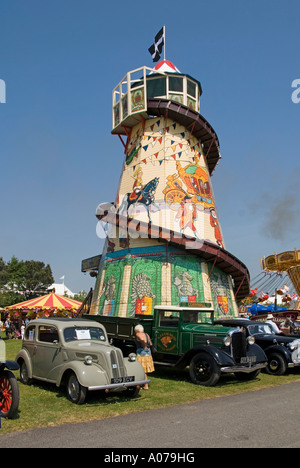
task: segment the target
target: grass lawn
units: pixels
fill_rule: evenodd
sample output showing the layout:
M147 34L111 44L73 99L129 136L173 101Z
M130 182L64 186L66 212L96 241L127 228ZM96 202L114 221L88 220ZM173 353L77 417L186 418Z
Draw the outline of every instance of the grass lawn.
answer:
M182 372L166 368L160 368L150 375L151 382L149 391L141 391L139 397L131 399L123 396L106 396L98 392L90 392L84 405L78 406L69 402L63 389L58 389L53 385L36 381L30 386L26 386L19 382L20 397L19 416L16 420L8 420L2 419L2 427L0 431L0 440L3 434L40 427L60 425L66 423L74 423L110 417L175 405L240 393L300 381L300 370L291 370L288 375L280 377L274 377L261 373L256 380L249 382L238 382L233 375L227 375L222 378L216 387L208 388L194 385L190 382L187 370ZM5 340L6 346L6 360L14 360L22 344L21 340ZM19 379L19 372L15 372L18 379Z

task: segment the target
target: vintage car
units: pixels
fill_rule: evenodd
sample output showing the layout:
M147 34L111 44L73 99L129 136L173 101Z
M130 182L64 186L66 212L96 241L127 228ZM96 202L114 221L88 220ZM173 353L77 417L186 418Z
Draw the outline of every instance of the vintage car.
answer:
M108 340L105 328L100 324L82 319L56 318L45 318L32 321L26 327L21 351L16 355L16 360L20 367L20 381L25 384L31 384L32 378L53 383L58 387L65 384L68 398L75 404L83 404L88 391L104 390L106 392L123 392L129 396L136 396L140 388L149 382L145 379L145 374L142 366L136 359L136 355L132 352L128 357L124 358L121 350L111 345Z
M277 376L285 374L289 368L300 366L300 339L282 334L274 334L269 324L265 322L252 321L245 319L225 319L215 321L215 323L225 326L239 327L246 330L247 335L255 337L255 342L263 349L268 359L268 364L266 368L266 372L271 375L277 375Z

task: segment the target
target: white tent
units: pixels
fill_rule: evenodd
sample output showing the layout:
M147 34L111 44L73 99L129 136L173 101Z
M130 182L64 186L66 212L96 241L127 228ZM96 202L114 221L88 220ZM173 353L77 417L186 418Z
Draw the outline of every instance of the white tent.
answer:
M59 279L63 279L63 282L61 283L54 283L48 288L48 292L49 291L55 290L55 293L62 296L66 295L70 297L74 297L74 293L64 284L64 276Z

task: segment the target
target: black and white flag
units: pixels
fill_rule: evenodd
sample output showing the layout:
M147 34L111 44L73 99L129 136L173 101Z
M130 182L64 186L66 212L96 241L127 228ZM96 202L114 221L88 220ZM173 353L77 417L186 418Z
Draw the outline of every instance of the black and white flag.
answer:
M153 61L153 62L157 62L160 58L164 44L164 39L165 41L164 35L165 37L164 30L164 26L157 34L155 37L154 44L153 43L149 49L148 49L152 57Z

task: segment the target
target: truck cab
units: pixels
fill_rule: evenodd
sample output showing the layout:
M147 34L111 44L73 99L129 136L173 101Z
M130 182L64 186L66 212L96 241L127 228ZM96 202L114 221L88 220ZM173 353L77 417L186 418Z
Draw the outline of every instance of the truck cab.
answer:
M189 349L202 343L206 344L213 333L215 337L215 327L213 326L214 316L214 310L211 308L188 307L190 308L170 306L156 306L154 310L154 321L152 333L153 337L153 341L159 353L170 355L182 355ZM219 332L222 337L226 336L227 332L220 328Z
M241 328L224 327L214 324L214 309L208 303L195 307L156 306L154 310L152 334L152 339L157 351L154 359L159 363L183 368L188 367L192 382L200 385L211 386L216 384L223 373L234 373L239 380L250 380L256 377L262 368L266 367L266 356L260 347L255 344L255 340L247 339L245 331Z

